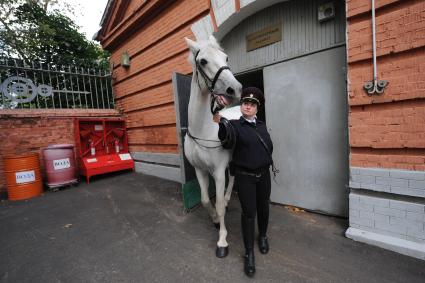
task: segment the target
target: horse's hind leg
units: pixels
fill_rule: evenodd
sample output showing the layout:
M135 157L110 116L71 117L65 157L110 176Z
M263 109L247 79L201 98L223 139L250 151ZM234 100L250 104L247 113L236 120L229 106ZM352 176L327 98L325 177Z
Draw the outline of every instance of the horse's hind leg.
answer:
M225 195L224 197L225 201L226 208L231 198L232 191L234 184L234 176L233 176L229 174L229 180Z
M200 186L201 194L201 201L202 205L206 208L214 223L217 224L219 221L216 210L213 206L210 201L208 190L209 184L209 176L207 171L203 171L195 168L196 175Z
M220 224L219 239L217 245L216 256L221 258L227 256L228 252L228 244L226 239L227 237L227 231L224 220L225 214L225 210L226 204L224 196L225 184L225 178L224 174L218 174L215 176L216 188L216 208Z

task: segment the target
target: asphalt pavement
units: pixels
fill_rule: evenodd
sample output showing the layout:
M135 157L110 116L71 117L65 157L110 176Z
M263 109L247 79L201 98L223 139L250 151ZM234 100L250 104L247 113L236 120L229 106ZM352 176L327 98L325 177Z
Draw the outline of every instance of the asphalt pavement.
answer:
M200 207L189 213L184 212L180 184L154 177L131 172L122 172L114 174L93 177L90 184L82 182L79 186L71 187L54 192L47 192L42 196L24 201L11 202L4 200L0 202L0 282L252 282L425 282L425 262L376 247L356 242L343 236L348 224L347 219L338 218L289 209L281 205L271 205L270 214L269 238L271 250L266 256L256 251L256 276L251 279L243 274L243 247L240 224L240 209L237 194L233 194L226 216L230 254L225 259L215 258L215 250L218 233L204 208Z

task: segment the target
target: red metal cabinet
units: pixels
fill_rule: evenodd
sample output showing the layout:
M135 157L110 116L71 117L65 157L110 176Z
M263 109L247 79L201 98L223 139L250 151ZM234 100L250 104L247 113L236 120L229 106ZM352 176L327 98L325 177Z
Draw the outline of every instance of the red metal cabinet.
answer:
M134 170L134 162L129 154L128 143L128 139L125 126L125 120L117 118L112 119L102 118L94 119L75 119L74 123L77 154L80 167L80 174L86 176L88 184L91 176L101 174L122 170L130 169Z

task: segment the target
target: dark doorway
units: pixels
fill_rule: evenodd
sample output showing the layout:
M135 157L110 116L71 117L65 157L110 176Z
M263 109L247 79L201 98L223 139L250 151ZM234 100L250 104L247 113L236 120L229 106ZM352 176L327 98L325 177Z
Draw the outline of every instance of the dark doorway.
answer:
M251 72L238 75L236 75L236 79L242 84L243 88L250 87L256 87L260 89L264 92L263 73L263 69ZM262 121L266 121L265 113L265 109L264 104L259 110L257 114L257 118ZM265 97L266 99L266 93L265 95L264 93Z

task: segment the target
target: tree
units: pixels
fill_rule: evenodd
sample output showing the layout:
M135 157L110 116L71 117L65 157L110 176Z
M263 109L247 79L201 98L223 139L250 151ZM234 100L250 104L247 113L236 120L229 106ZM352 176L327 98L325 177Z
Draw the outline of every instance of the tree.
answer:
M0 0L0 38L1 55L18 57L28 63L35 60L45 63L86 66L97 64L107 65L108 54L103 51L99 45L86 39L85 36L78 31L78 27L71 19L64 15L58 10L49 11L49 7L60 4L59 0ZM70 10L73 7L68 6L63 8Z
M74 22L55 7L60 7L62 11L72 11L73 7L60 0L0 0L0 66L0 79L8 78L7 85L7 95L0 98L0 108L90 108L113 107L113 99L107 99L112 96L109 80L102 83L101 79L107 80L107 75L101 78L96 75L106 74L109 54L103 50L98 44L88 40L78 31L78 27ZM27 102L26 99L39 90L32 88L47 84L57 92L47 96L37 95ZM31 83L25 81L21 78L31 79ZM84 70L85 77L78 70ZM101 101L101 106L97 99Z

